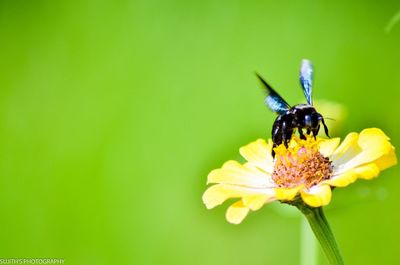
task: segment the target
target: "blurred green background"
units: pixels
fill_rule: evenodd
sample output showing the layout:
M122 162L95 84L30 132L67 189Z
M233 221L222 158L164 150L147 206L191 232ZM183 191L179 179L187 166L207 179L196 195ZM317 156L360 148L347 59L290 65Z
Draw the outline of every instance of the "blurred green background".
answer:
M230 159L239 159L238 148L260 137L269 137L274 115L263 105L263 94L253 72L258 71L292 104L304 102L297 77L301 58L311 58L316 68L314 99L326 99L343 104L348 109L348 117L334 137L369 127L380 127L391 137L394 145L399 147L400 57L400 24L395 24L389 33L384 28L400 9L398 1L250 1L35 1L2 0L0 6L0 258L64 258L66 264L300 264L300 217L287 206L273 203L252 214L239 226L228 224L224 216L228 203L210 211L201 202L208 172ZM399 168L395 167L384 172L374 181L359 181L347 188L335 190L333 200L326 213L348 264L400 264L398 252L400 187ZM320 252L319 264L327 264Z

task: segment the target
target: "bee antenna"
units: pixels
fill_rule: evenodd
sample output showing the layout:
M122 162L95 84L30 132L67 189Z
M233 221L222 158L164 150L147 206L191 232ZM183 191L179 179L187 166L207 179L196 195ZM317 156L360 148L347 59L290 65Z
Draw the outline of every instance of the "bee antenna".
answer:
M336 119L328 117L324 117L326 118L324 119L336 121Z

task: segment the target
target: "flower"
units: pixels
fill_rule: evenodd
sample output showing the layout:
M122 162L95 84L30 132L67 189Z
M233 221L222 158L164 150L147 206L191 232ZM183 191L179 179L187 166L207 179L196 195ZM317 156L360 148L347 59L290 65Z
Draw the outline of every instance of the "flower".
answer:
M231 198L241 198L228 208L225 216L230 223L238 224L246 217L250 210L255 211L259 209L265 204L277 200L288 203L301 199L308 205L312 207L319 207L329 204L332 194L332 187L344 187L352 183L359 178L368 180L378 176L379 172L398 163L395 151L388 138L379 128L369 128L357 133L349 133L341 144L339 138L328 139L308 137L304 140L293 136L287 149L283 144L275 148L275 159L271 157L272 141L260 139L240 148L240 154L248 161L243 164L236 161L227 161L221 168L211 171L208 176L207 184L214 183L203 193L203 201L209 210Z

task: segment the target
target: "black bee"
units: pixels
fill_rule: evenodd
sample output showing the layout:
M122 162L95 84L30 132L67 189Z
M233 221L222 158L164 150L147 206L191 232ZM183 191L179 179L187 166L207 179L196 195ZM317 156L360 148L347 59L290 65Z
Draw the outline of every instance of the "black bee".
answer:
M267 95L265 102L268 107L279 115L274 122L272 132L273 148L274 148L283 142L287 149L290 139L297 128L301 139L306 139L303 130L304 128L309 136L311 133L315 138L319 131L321 121L323 123L325 134L329 137L328 129L325 123L323 116L319 113L316 110L312 105L312 94L313 72L313 68L311 62L307 60L303 60L301 64L300 73L300 83L308 103L309 104L299 104L292 107L263 79L260 75L256 74L266 89ZM272 148L272 156L275 157L275 153Z

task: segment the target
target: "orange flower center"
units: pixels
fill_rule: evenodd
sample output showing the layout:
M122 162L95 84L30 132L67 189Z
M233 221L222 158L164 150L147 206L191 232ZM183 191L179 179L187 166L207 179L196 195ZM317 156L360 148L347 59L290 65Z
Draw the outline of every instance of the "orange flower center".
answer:
M332 162L321 154L318 150L317 142L313 139L309 138L306 140L301 140L297 138L292 140L291 146L287 149L281 145L275 148L276 155L274 169L272 176L272 178L279 187L292 188L302 185L308 188L318 183L323 180L328 179L332 176L333 169L332 166Z

